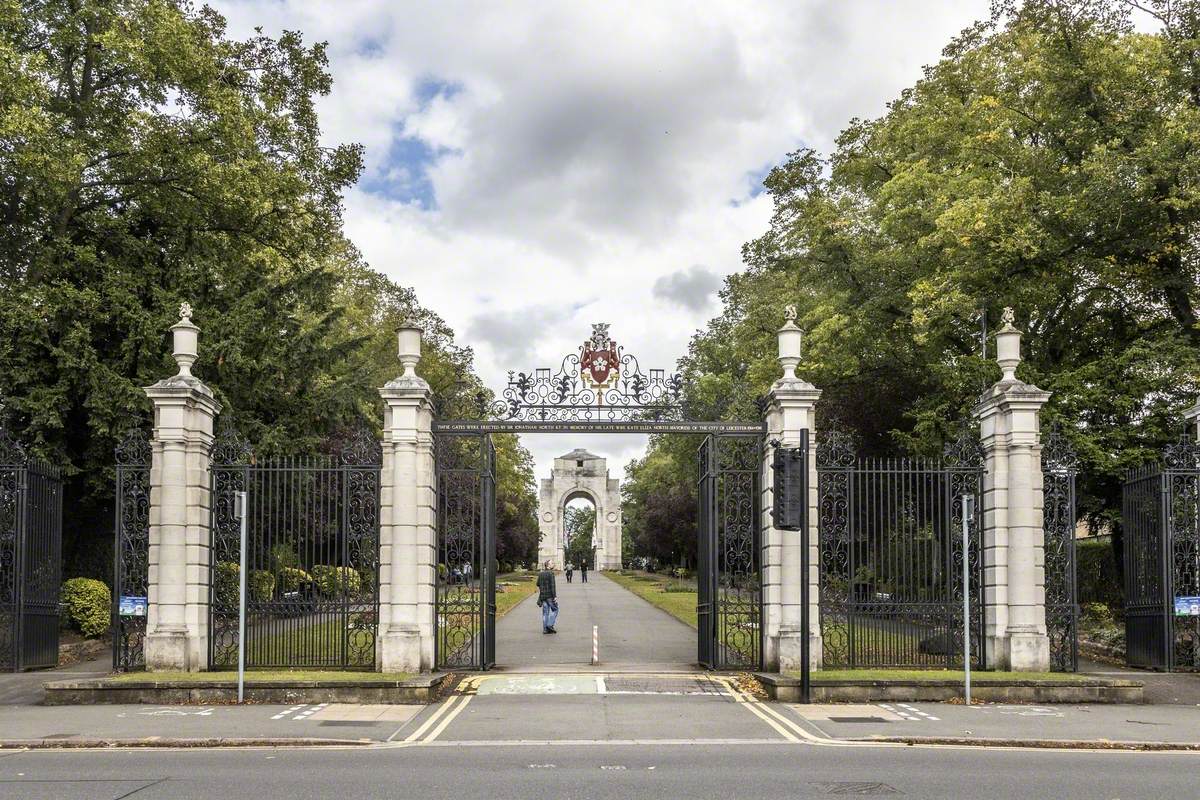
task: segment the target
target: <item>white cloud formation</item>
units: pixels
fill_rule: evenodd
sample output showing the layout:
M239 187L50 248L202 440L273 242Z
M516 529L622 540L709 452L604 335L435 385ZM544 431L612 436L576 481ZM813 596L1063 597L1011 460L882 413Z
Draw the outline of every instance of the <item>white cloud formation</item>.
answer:
M765 231L772 208L756 185L765 170L802 145L830 151L834 137L852 116L875 116L937 56L950 37L987 12L988 0L745 2L470 3L444 2L398 4L369 0L214 0L235 37L298 28L310 42L328 40L334 91L318 105L327 142L361 141L367 150L365 179L346 197L348 234L374 266L410 287L475 349L479 371L494 389L502 389L507 370L556 365L588 335L591 322L610 321L613 336L648 367L670 368L715 306L703 300L709 278L688 282L698 263L714 281L739 269L741 244ZM613 474L644 448L644 437L526 437L543 475L554 456L579 444L608 457Z

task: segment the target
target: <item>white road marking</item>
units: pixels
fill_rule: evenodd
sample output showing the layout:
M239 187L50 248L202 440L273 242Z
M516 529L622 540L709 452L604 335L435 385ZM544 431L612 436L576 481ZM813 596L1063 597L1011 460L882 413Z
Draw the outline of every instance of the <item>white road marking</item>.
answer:
M300 704L302 705L297 705L290 708L271 717L272 720L280 719L304 708L306 704Z
M313 714L325 708L329 703L321 703L306 709L302 711L292 718L295 721L301 721L306 719Z

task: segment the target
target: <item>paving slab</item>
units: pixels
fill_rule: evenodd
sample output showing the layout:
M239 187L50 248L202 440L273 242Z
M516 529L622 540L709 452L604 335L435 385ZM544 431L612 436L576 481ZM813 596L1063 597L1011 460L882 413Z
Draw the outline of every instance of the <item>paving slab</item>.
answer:
M573 583L567 583L563 574L555 575L560 611L555 634L542 634L541 613L534 595L522 601L497 622L497 668L505 670L535 669L541 671L549 667L585 667L591 664L593 625L598 626L600 642L600 669L608 670L623 664L658 670L664 667L693 669L697 660L697 635L695 630L599 573L591 572L587 583L582 583L577 574Z
M389 706L341 704L297 704L289 706L269 705L222 706L188 705L10 706L0 709L0 740L57 740L69 744L71 740L145 740L268 739L272 740L319 739L385 741L407 725L427 707L423 706Z
M864 705L836 705L814 706L777 704L816 733L834 739L904 738L954 738L971 740L1139 742L1200 743L1200 708L1172 706L1128 705L1056 705L1050 706L991 704L967 706L953 704L896 702Z

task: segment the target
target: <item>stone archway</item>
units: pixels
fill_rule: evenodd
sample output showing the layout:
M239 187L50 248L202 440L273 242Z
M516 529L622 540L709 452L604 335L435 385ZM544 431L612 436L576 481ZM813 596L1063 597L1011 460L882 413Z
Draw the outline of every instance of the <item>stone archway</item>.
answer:
M539 497L539 524L541 535L539 546L539 564L550 560L557 569L565 564L565 509L570 500L582 497L590 501L596 509L596 527L594 535L595 559L594 569L611 570L621 569L621 538L622 524L619 479L609 478L606 459L578 448L555 459L550 478L541 479Z

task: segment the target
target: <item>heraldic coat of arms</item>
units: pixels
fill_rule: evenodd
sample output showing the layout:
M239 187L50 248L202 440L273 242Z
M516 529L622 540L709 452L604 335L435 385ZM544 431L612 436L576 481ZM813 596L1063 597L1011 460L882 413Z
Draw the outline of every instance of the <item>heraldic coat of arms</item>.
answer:
M600 323L592 325L593 331L591 337L584 344L580 360L581 378L592 389L607 389L612 387L620 377L620 360L617 344L608 337L609 323Z

